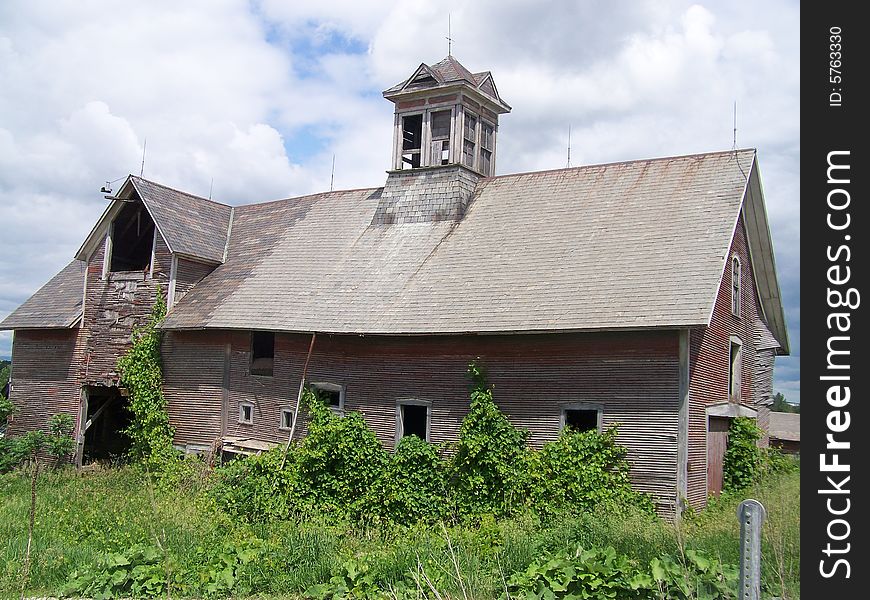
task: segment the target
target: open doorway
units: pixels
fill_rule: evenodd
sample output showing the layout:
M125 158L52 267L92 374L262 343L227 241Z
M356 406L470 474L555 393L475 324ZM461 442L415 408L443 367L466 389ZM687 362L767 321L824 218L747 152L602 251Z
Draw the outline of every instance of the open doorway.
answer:
M127 407L127 398L121 394L119 388L107 386L86 386L83 395L83 412L86 416L83 426L84 436L82 451L82 465L100 461L108 461L115 462L121 460L130 448L130 440L125 431L131 423L132 416Z

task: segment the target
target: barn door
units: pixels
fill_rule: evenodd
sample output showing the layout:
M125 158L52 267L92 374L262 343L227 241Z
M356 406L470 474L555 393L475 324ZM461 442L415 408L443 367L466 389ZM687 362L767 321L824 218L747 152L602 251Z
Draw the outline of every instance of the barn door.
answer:
M727 448L728 434L730 418L710 416L707 439L707 469L708 495L712 494L717 496L721 493L723 485L723 461L725 452Z

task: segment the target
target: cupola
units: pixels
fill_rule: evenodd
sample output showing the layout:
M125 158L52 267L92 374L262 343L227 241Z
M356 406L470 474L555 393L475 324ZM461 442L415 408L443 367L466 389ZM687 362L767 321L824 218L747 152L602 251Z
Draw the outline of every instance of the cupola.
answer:
M461 165L483 176L494 175L496 155L496 141L499 115L510 112L511 108L500 98L491 72L472 73L452 56L448 56L434 65L421 64L407 80L383 92L383 96L395 104L395 111L392 171L399 171L449 165Z

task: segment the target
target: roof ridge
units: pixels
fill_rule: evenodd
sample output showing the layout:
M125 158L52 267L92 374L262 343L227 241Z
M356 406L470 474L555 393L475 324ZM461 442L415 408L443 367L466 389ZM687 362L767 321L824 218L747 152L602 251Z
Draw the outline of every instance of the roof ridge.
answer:
M497 179L529 175L533 175L566 171L574 171L598 167L604 167L620 165L626 165L647 162L659 162L673 160L741 153L752 152L757 152L757 148L744 148L733 150L704 152L681 155L666 156L599 163L595 163L573 167L566 167L536 171L527 171L497 175L484 179Z
M265 201L258 201L237 205L233 208L243 208L253 206L259 206L294 200L301 200L309 198L320 197L357 192L382 190L384 186L377 186L375 187L355 188L349 189L328 191L305 194L298 196L293 196Z
M140 181L180 194L227 208L231 208L233 205L228 204L204 197L185 191L139 176L129 175L132 179Z

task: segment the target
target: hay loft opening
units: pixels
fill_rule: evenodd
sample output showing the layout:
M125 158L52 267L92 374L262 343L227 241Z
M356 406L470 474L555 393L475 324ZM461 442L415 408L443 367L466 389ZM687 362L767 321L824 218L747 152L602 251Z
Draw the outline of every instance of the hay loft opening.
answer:
M112 223L110 272L133 271L145 271L151 263L154 240L155 225L145 206L139 201L125 203L121 211Z

